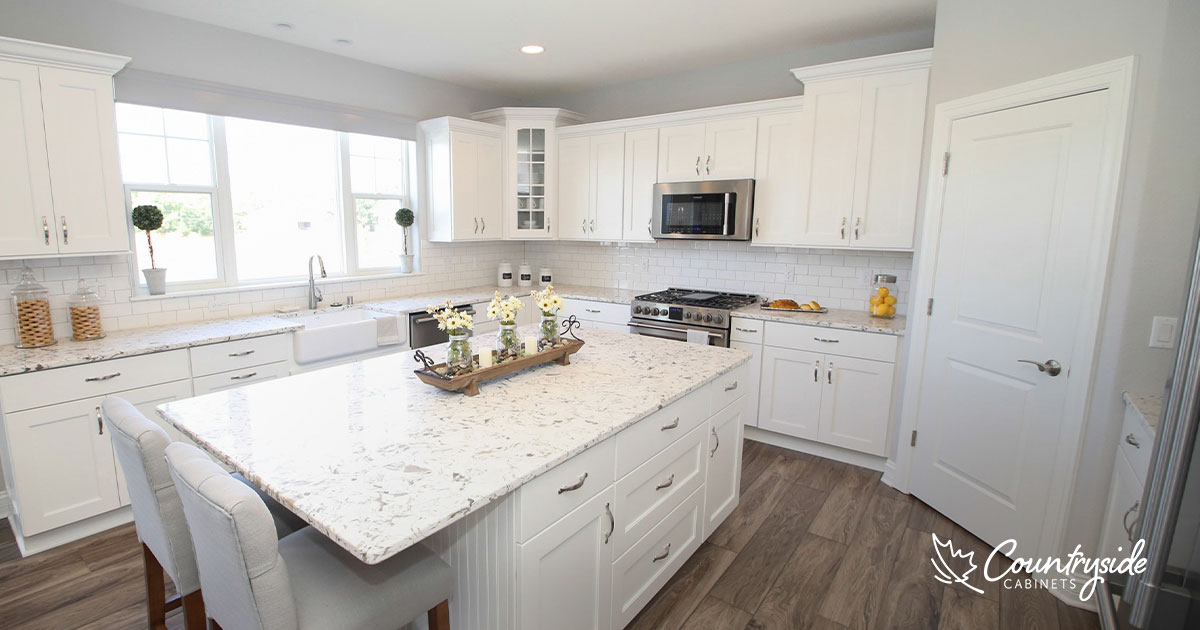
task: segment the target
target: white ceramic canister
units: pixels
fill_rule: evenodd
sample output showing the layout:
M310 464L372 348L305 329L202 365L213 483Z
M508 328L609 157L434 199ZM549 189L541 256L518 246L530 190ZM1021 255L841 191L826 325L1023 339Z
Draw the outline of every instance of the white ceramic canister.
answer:
M552 276L551 271L549 267L542 267L539 272L539 284L544 287L552 284Z
M532 273L531 266L527 263L522 263L519 268L518 273L518 286L523 287L532 287Z
M501 262L498 267L498 286L503 287L511 287L513 284L513 272L512 265L507 262Z

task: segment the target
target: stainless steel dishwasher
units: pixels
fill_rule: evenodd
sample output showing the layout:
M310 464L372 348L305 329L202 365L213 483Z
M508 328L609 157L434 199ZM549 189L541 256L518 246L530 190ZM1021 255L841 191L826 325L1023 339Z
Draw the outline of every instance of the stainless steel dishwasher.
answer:
M411 348L416 349L448 342L449 338L447 333L438 329L437 321L433 316L426 312L409 313L409 336ZM472 315L476 312L470 303L453 305L458 312Z

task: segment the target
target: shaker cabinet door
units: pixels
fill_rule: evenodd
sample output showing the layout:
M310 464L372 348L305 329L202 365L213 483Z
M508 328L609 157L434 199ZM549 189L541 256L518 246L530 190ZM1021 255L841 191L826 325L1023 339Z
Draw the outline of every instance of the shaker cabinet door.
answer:
M825 358L823 354L769 346L763 347L758 427L764 429L811 440L817 439L823 386L825 379Z
M742 418L744 410L752 395L743 397L710 419L708 429L707 464L703 535L706 540L738 505L740 484L742 427L744 423Z
M658 129L648 129L625 133L624 182L624 221L623 240L630 241L653 242L651 226L653 210L653 187L657 180L658 144Z
M588 239L588 221L590 217L590 183L591 167L589 158L590 138L585 136L561 139L559 143L558 182L558 217L559 223L558 234L560 239Z
M755 172L757 117L742 118L716 121L707 123L705 134L705 154L701 165L702 179L717 180L754 178Z
M758 123L757 155L755 165L754 216L751 235L753 245L792 245L798 237L800 214L801 144L802 112L788 112L760 117Z
M502 139L495 137L482 135L477 138L476 179L476 209L480 222L479 238L491 240L503 239L504 234L504 207L502 165L503 156Z
M658 170L658 182L694 181L703 179L703 156L706 146L705 123L666 126L659 130Z
M596 240L612 241L621 239L622 235L624 208L624 184L625 134L621 132L592 136L590 140L591 190L592 208L589 220L589 237Z
M857 159L862 86L862 77L806 84L800 143L802 149L800 179L800 222L796 245L811 246L836 246L849 244Z
M819 440L828 444L880 456L886 455L887 434L890 420L894 365L885 362L827 355L821 378L824 384L821 400Z
M757 426L759 414L759 397L763 359L763 348L762 344L735 340L730 342L730 347L748 352L752 355L747 367L746 378L747 382L745 407L742 415L744 424L748 425Z
M57 239L52 230L54 219L39 82L38 68L33 65L0 61L0 162L3 166L0 170L0 257L17 257L58 253Z

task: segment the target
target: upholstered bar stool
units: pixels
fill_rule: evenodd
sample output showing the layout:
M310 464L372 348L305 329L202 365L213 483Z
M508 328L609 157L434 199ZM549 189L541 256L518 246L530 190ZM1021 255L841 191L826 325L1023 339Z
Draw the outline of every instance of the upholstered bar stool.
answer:
M167 467L182 500L183 509L193 540L208 616L224 630L397 630L427 610L431 630L449 630L448 601L454 586L451 568L433 552L418 544L375 566L362 563L311 527L279 540L272 534L270 514L254 492L235 481L198 448L177 441L166 448Z
M206 625L204 606L192 543L179 498L167 470L164 450L172 440L165 430L144 416L127 401L117 398L108 398L102 404L102 411L112 435L114 446L128 486L136 528L143 549L149 626L155 629L165 629L165 614L182 606L187 630L202 630ZM274 525L280 537L306 527L305 522L272 500ZM164 571L171 579L180 595L168 601L165 596Z

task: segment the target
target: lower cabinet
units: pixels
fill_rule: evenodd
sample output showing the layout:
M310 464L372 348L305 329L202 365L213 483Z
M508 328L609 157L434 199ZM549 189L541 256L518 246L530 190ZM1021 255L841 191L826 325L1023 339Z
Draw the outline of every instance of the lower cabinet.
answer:
M560 322L574 315L580 323L581 330L594 329L628 333L629 305L578 299L574 298L566 298L564 302L564 307L559 313Z
M747 368L746 387L750 397L756 398L760 389L762 367L763 347L760 343L754 343L734 340L730 342L730 347L748 352L752 355ZM745 425L757 426L759 421L759 406L756 400L747 405L742 417Z
M826 355L826 379L822 389L818 439L825 443L881 456L886 454L886 443L891 412L894 365L886 362Z
M250 384L286 377L290 374L290 367L287 361L257 366L195 378L194 383L195 396L198 396L243 386ZM156 416L156 412L151 408L148 417L152 414Z
M618 630L626 626L666 583L703 541L703 490L696 490L651 531L616 561L613 568L613 629Z
M762 349L762 360L758 428L812 440L818 439L823 377L822 367L823 355L805 351L767 346Z
M707 453L708 460L705 488L703 535L706 540L737 506L739 498L743 428L744 402L738 402L721 411L710 420Z

